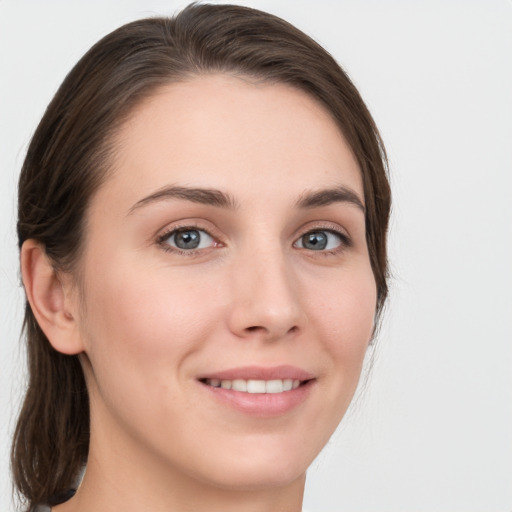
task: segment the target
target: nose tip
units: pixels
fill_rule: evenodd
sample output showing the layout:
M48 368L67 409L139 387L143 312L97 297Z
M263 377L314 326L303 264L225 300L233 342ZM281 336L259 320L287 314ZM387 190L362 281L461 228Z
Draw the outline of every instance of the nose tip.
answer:
M298 314L290 308L273 309L269 311L271 306L267 303L260 306L254 301L249 304L240 304L232 312L230 320L230 328L236 335L242 338L258 338L270 341L281 339L295 334L299 332L301 328L301 321Z
M259 338L270 341L293 336L300 332L304 325L306 320L295 280L283 263L278 263L274 261L272 265L263 265L259 268L244 269L233 283L233 294L229 319L230 328L239 338Z

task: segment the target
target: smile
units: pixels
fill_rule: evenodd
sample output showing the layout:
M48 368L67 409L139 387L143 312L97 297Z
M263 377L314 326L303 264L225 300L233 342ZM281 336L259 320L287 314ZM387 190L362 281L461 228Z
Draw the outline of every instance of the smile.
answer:
M287 392L297 388L306 381L301 381L297 379L282 379L262 380L244 379L224 380L212 378L213 379L203 379L202 382L215 388L220 388L254 394L271 394Z
M213 373L200 375L196 378L202 387L215 402L236 410L246 415L261 418L269 418L283 415L300 406L306 401L317 381L317 377L309 372L297 367L288 365L282 365L273 367L250 366L234 368Z

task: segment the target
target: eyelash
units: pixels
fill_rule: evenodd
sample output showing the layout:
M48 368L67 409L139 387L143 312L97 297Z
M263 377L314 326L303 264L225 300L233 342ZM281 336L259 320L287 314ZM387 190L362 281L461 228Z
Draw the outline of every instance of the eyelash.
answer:
M166 252L187 256L196 256L206 249L190 249L186 250L171 246L166 242L168 239L179 232L196 231L204 232L215 241L215 245L212 248L223 246L222 242L219 242L217 237L211 234L209 230L203 228L197 225L184 225L182 226L175 226L169 229L157 238L157 242L162 248Z
M349 236L337 229L335 229L331 226L325 226L319 225L305 231L294 241L293 246L299 249L315 254L324 256L335 255L353 246L352 241ZM168 252L186 256L199 256L206 248L196 249L190 249L186 250L171 246L166 241L178 232L195 231L199 231L205 233L215 241L215 245L210 248L221 247L225 244L218 241L218 237L211 234L209 230L203 228L197 225L185 225L181 226L175 226L169 229L157 237L157 242L165 252ZM320 250L316 251L302 247L296 247L296 245L305 235L317 232L324 232L329 233L338 237L340 241L339 247L329 250Z
M320 225L307 230L298 237L294 243L294 246L305 236L312 233L328 233L336 236L339 240L339 245L333 249L323 250L319 250L317 251L303 247L297 247L297 248L319 256L329 256L338 254L349 248L353 245L352 241L349 236L337 229Z

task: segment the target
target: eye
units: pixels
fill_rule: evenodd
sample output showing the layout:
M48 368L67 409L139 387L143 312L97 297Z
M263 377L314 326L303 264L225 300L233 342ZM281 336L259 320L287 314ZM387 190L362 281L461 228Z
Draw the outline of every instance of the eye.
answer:
M347 237L339 233L328 230L316 230L308 232L303 235L295 242L294 246L300 248L316 251L324 251L335 250L343 245L348 245Z
M208 248L215 245L215 241L212 236L203 230L195 228L180 228L172 231L161 237L160 242L173 248L182 251L190 251Z

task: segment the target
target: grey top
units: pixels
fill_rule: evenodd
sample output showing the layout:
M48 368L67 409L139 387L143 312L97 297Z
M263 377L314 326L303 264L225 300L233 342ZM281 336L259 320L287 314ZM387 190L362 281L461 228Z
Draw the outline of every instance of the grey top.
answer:
M31 512L51 512L51 510L50 506L46 505L37 505L36 507L31 510ZM304 508L303 511L303 512L307 512Z
M36 507L31 510L31 512L51 512L51 510L50 506L46 505L37 505ZM303 512L307 512L304 508L303 511Z

